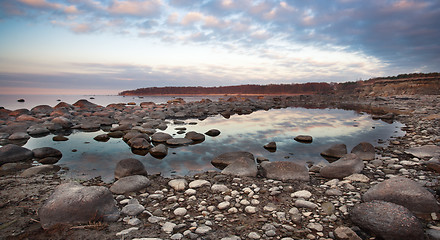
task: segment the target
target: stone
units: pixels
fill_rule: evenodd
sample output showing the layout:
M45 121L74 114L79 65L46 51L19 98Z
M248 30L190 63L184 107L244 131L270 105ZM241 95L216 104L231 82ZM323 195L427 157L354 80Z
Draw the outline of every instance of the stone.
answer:
M341 227L337 227L334 231L334 234L337 240L362 240L352 229L344 226L339 226Z
M34 126L30 126L27 130L27 133L31 135L44 135L50 133L50 130L45 127L37 125L32 125Z
M79 100L73 104L73 106L78 107L82 109L84 109L89 110L97 107L98 105L95 104L90 102L89 101L84 99L81 99Z
M186 180L184 179L173 179L168 182L168 185L174 189L176 191L182 191L186 189L184 188L186 188L188 184Z
M309 191L305 190L299 190L301 191L297 191L291 194L291 197L294 198L298 198L309 199L312 195Z
M147 139L146 139L142 137L134 137L136 138L131 138L127 143L132 149L143 150L147 150L151 148L151 146Z
M207 135L213 137L220 135L220 131L217 129L211 129L205 133Z
M131 227L133 228L125 229L117 233L116 232L116 236L122 236L121 238L124 239L124 237L123 236L129 234L131 232L139 230L139 228L137 227Z
M274 152L272 151L276 151L277 145L276 147L276 142L270 142L265 145L263 147L268 150Z
M129 176L121 178L115 182L114 182L110 188L110 191L116 194L125 194L131 192L135 192L145 188L150 185L150 181L147 177L139 175L132 175L134 176Z
M42 148L37 148L32 150L33 154L35 158L39 158L54 157L60 159L62 158L62 154L61 151L51 147L40 147Z
M382 239L393 240L421 240L425 239L422 225L419 221L407 208L393 203L381 201L372 201L370 202L362 203L355 206L351 212L350 217L353 223L364 229L373 233Z
M423 145L425 146L415 147L411 148L405 151L405 153L412 155L418 158L433 157L439 157L440 155L440 146L432 145Z
M176 224L171 222L165 222L163 226L162 225L162 230L167 233L172 233Z
M267 162L261 165L262 171L262 175L267 178L281 180L281 181L292 180L309 181L309 172L306 166L297 163L284 161L278 161L274 162Z
M355 154L362 160L367 160L365 161L374 160L375 158L375 150L373 145L369 143L365 142L361 142L352 149L351 153Z
M53 137L52 140L55 141L66 141L70 139L66 137L61 135L57 135Z
M188 211L184 208L180 207L178 208L177 208L173 211L174 215L179 216L184 216L187 212Z
M354 173L356 174L353 174L344 178L344 180L347 180L355 182L361 182L365 183L369 182L370 179L366 176L362 174Z
M40 114L48 115L54 111L54 110L51 106L47 105L39 105L37 106L36 106L31 109L31 113L35 115Z
M199 188L205 186L209 186L211 185L209 181L205 180L198 179L200 180L193 180L193 181L189 183L189 188L195 189L193 188Z
M256 207L250 206L246 206L245 208L245 212L248 213L252 214L255 213L256 213L257 209Z
M74 183L66 183L58 186L52 194L38 211L42 228L47 229L59 224L83 224L88 223L91 221L116 221L119 217L119 211L112 194L106 187L100 186L93 186L87 187Z
M334 214L335 210L335 207L333 203L329 202L325 202L321 204L322 211L327 215L331 215Z
M223 184L214 184L213 186L212 184L211 191L214 192L227 192L231 190L225 185Z
M242 157L238 159L237 159L222 170L221 173L227 175L231 175L241 177L256 177L257 175L258 169L254 159L251 159L246 157Z
M436 199L434 195L414 181L410 179L402 177L395 177L384 181L370 188L362 197L365 202L369 202L375 200L380 200L390 202L401 205L405 207L414 213L425 213L429 214L433 212L438 212L440 209Z
M230 206L230 202L226 201L222 202L217 205L217 207L219 210L223 210L229 207Z
M297 142L308 143L312 143L313 139L312 136L306 135L299 135L295 137L294 140L299 141Z
M307 229L308 228L312 230L318 231L319 232L323 231L323 226L321 224L317 223L310 223L307 225Z
M111 137L107 134L101 134L96 136L95 135L94 140L102 142L107 142L110 138Z
M253 239L260 239L261 237L258 233L254 232L250 232L248 235L248 238Z
M62 128L67 129L72 127L73 125L73 123L68 119L64 117L60 116L55 118L50 122L57 124L59 124Z
M351 175L355 173L359 173L363 170L364 166L364 164L362 160L355 154L351 153L346 155L338 160L320 169L320 175L326 178L336 178L340 179Z
M254 155L252 153L246 152L227 152L229 153L224 153L215 157L211 162L212 165L220 169L224 169L226 167L230 164L234 162L242 157L251 158L249 159L254 159Z
M296 207L305 208L313 209L318 208L318 204L317 206L315 203L308 201L300 199L299 199L295 201L295 205Z
M42 164L54 164L58 162L59 160L58 158L54 157L47 157L45 158L39 159L38 162Z
M127 158L127 159L120 160L116 165L114 173L115 177L115 179L119 179L123 177L134 175L147 175L147 172L143 163L138 160L138 159L131 158Z
M153 142L164 143L169 139L173 138L172 137L170 134L162 132L157 132L152 135L151 139Z
M190 131L185 134L185 138L190 139L195 142L201 142L205 140L205 135L201 133L198 133L194 131Z
M25 132L16 132L12 134L7 138L10 140L26 140L30 138L30 136Z
M58 172L61 168L60 166L48 164L44 164L46 165L41 165L32 167L25 170L19 175L22 177L28 177L33 176L39 174L47 173L52 172Z
M169 145L172 146L179 146L188 145L192 143L193 141L193 140L186 138L171 138L173 139L169 139L165 142Z
M207 233L212 230L212 228L208 226L203 225L198 227L197 227L195 231L196 234L200 234L203 235Z
M132 216L136 216L141 213L145 210L145 207L139 204L139 203L136 203L132 204L128 204L122 208L121 213L125 215Z
M168 149L166 145L162 144L158 144L157 146L152 147L149 151L152 156L156 158L164 158L168 153Z
M22 162L32 160L33 156L33 152L30 150L26 148L18 146L14 144L8 144L0 148L0 165L7 163Z
M340 158L347 154L347 148L345 144L336 144L334 145L322 152L321 151L321 155L325 157L336 158Z
M433 157L433 158L426 162L426 164L427 168L434 171L438 173L440 173L440 158L436 157Z

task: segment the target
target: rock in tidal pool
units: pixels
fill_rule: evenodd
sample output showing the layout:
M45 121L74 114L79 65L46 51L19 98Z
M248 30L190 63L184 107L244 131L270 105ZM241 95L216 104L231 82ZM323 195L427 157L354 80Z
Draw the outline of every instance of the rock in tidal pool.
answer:
M432 145L424 145L426 146L414 147L409 149L405 151L405 153L410 154L414 156L419 158L432 157L440 157L440 146Z
M45 230L59 224L65 224L70 225L87 223L91 221L116 221L119 216L119 211L111 193L106 187L98 186L93 186L87 187L74 183L66 183L58 186L53 193L38 211L41 225Z
M435 213L439 212L440 209L435 196L416 182L410 179L402 177L394 177L378 184L370 188L361 198L366 202L376 200L380 200L390 202L404 206L415 214L420 213L424 213L428 214Z
M365 142L361 142L352 149L351 153L353 153L357 155L361 160L367 160L365 161L374 160L375 158L375 149L373 145L369 143Z
M194 131L191 131L185 134L185 138L190 139L195 142L200 143L198 142L203 142L205 139L205 135L200 133L198 133Z
M163 158L167 155L168 151L168 149L166 145L162 144L158 144L157 146L151 148L149 151L152 156L156 158Z
M271 142L267 143L265 146L264 144L264 148L271 152L275 152L277 147L276 144L276 142Z
M30 160L33 158L33 152L30 150L26 148L18 146L14 144L9 144L0 148L0 165L7 163L22 162Z
M94 140L101 142L107 142L110 138L111 137L107 134L101 134L96 136L95 135Z
M254 159L249 158L245 157L241 157L230 164L221 171L222 174L237 176L242 177L246 177L244 176L251 177L256 177L258 171L257 166Z
M139 175L131 175L133 176L129 176L121 178L115 182L113 184L110 188L110 191L116 194L124 194L132 192L136 192L150 185L150 181L147 177Z
M364 165L363 161L355 154L351 153L346 155L338 160L332 163L321 168L320 171L321 176L322 176L326 178L338 178L340 179L351 175L355 173L359 173L363 170L364 166Z
M309 172L306 166L298 164L293 162L281 161L274 162L265 162L261 164L262 170L262 175L267 178L280 180L283 181L288 180L292 180L309 181Z
M163 143L167 141L167 140L172 138L172 136L170 134L162 132L157 132L152 135L151 140L154 142Z
M58 172L61 168L60 166L48 164L44 164L46 165L41 165L32 167L25 170L19 175L22 177L28 177L33 176L38 174L42 174L52 172Z
M119 161L116 166L115 171L114 170L115 179L119 179L125 177L133 175L147 175L147 172L143 164L139 160L131 158L127 158L129 159L124 159Z
M39 158L40 159L48 157L54 157L60 159L62 158L62 153L58 150L54 148L50 147L40 147L42 148L37 148L32 150L33 153L35 158Z
M299 135L295 137L294 140L299 141L297 142L308 143L312 143L313 139L312 136L304 135Z
M185 138L171 138L173 139L169 139L165 142L169 145L172 146L179 146L188 145L192 143L193 141L191 139Z
M347 148L345 144L336 144L334 145L322 152L321 151L321 155L325 157L336 158L340 158L347 154Z
M230 164L234 162L242 157L253 159L254 159L254 155L252 153L246 152L227 152L229 153L224 153L214 158L211 162L212 165L220 169L224 169L226 167Z
M356 225L373 233L382 239L393 240L424 240L424 232L421 224L417 218L405 207L392 203L381 201L373 201L356 205L350 213L351 219Z
M205 133L205 134L209 136L214 137L220 135L220 131L216 129L212 129L208 131Z

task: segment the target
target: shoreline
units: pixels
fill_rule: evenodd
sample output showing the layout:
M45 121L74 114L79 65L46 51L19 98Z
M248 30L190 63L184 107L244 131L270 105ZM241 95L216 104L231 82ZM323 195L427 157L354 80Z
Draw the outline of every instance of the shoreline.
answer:
M146 209L140 214L126 219L121 215L118 222L93 222L43 231L39 222L38 210L58 185L71 180L61 179L55 174L20 177L21 169L13 175L0 176L0 185L3 189L0 194L0 208L1 216L0 234L8 239L44 239L48 238L57 239L114 239L122 236L126 239L153 237L161 239L195 239L199 237L210 239L218 239L235 236L229 239L247 239L251 236L257 239L291 239L295 238L332 239L338 227L347 227L355 230L356 234L366 236L375 236L361 230L350 218L351 209L362 202L361 197L370 187L394 176L403 176L415 180L435 193L440 186L438 173L428 168L425 162L431 158L415 157L405 153L408 149L419 146L440 144L438 107L440 106L440 98L436 96L421 96L359 99L355 96L330 96L314 95L308 96L280 97L281 101L267 100L265 107L272 108L293 105L297 107L332 108L343 107L356 108L360 111L383 115L390 112L395 114L394 119L406 125L406 135L389 141L388 146L376 148L375 162L365 161L361 179L348 179L335 181L325 178L314 172L310 172L310 181L283 181L257 177L239 177L222 174L218 172L206 172L183 178L189 183L195 180L204 180L210 183L195 189L195 195L189 195L175 190L167 184L171 178L149 175L150 185L135 194L112 195L118 202L118 208L122 209L129 198L135 198ZM296 206L298 197L292 197L296 192L303 190L310 192L311 196L304 198L317 206L312 208ZM438 225L438 220L433 216L418 216L425 232ZM80 182L84 186L103 186L110 188L112 184L105 184L98 178ZM213 190L213 185L224 185L229 191L219 192ZM233 205L225 210L218 209L219 204L226 201ZM180 215L174 211L178 208L186 208L186 215ZM130 219L137 219L141 222L136 225L129 225ZM187 107L209 103L182 103ZM339 190L340 194L332 195L327 192L333 189ZM154 110L161 112L166 107L155 106ZM243 115L249 112L239 103ZM120 231L136 227L124 235ZM174 225L169 233L164 227ZM246 207L255 207L255 214ZM330 205L331 215L325 212Z

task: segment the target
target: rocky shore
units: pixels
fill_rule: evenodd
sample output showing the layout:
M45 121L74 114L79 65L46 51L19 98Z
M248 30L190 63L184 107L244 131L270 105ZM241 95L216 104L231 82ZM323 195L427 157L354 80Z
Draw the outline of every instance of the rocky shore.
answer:
M15 110L0 109L0 140L3 146L0 150L0 237L6 239L267 239L440 239L439 211L440 131L440 97L436 95L422 95L360 98L353 95L315 95L248 98L234 97L224 101L214 102L207 100L190 103L177 99L165 104L143 103L138 106L131 104L111 104L105 107L81 100L72 105L61 103L54 107L46 106ZM353 149L346 149L336 146L322 154L336 158L330 163L324 162L307 167L296 164L254 158L252 153L227 153L212 160L213 165L219 166L222 172L209 172L173 179L148 174L148 170L134 160L123 160L115 168L115 183L105 183L98 178L82 181L63 179L56 173L60 168L55 164L62 156L54 148L28 149L20 147L32 135L55 134L54 141L68 140L68 133L75 129L86 131L102 129L108 133L98 138L103 141L111 137L121 137L133 148L162 156L166 156L168 146L200 141L207 135L222 134L214 129L208 133L190 133L183 140L160 134L160 129L166 128L168 121L184 121L190 118L202 119L220 114L226 118L234 114L249 114L256 110L287 107L329 108L342 108L365 112L385 121L398 121L404 124L405 136L390 139L385 147L373 147L368 143L361 143ZM42 165L31 167L32 161L38 161ZM270 143L267 148L276 148L276 143Z

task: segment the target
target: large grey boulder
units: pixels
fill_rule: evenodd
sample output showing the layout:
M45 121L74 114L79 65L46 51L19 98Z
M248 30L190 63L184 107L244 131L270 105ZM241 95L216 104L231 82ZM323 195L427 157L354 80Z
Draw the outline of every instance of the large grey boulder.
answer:
M115 182L113 184L110 188L110 191L116 194L124 194L132 192L136 192L140 190L145 188L150 185L150 181L147 177L139 175L131 175L133 176L129 176L121 178Z
M227 166L227 167L223 169L221 173L223 174L236 176L243 177L247 176L248 177L256 177L256 176L258 172L257 166L254 159L249 158L245 157L241 157L232 163Z
M364 164L362 160L355 154L351 153L352 154L347 154L338 160L332 163L321 168L320 171L321 176L322 176L326 178L343 178L351 175L355 173L360 173L364 167Z
M143 164L137 159L132 158L128 158L119 161L116 166L114 173L116 179L119 179L123 177L134 175L147 175L147 172Z
M278 161L276 162L264 162L261 164L262 170L262 175L267 178L280 180L283 181L288 180L292 180L309 181L309 172L306 166L292 162L282 161Z
M58 186L53 193L38 211L42 228L47 229L59 224L80 224L87 223L91 221L98 221L102 220L107 221L116 221L119 216L119 211L111 193L106 187L100 186L93 186L87 187L74 183L66 183Z
M41 114L48 115L54 111L54 110L51 106L47 105L40 105L36 106L31 109L31 113L35 115L37 114Z
M432 145L424 145L426 146L414 147L409 149L405 151L405 153L410 154L414 156L419 158L432 157L440 157L440 146Z
M365 160L367 161L376 159L375 158L375 149L373 145L367 142L361 142L352 149L351 153L353 153L357 155L361 160Z
M33 157L33 152L30 150L26 148L18 146L14 144L9 144L0 148L0 165L7 163L20 162L31 160Z
M345 144L337 144L333 145L321 153L321 155L325 157L336 158L340 158L347 154L347 148Z
M360 227L373 233L382 239L393 240L424 240L424 232L422 226L417 218L405 207L392 203L381 201L373 201L371 202L361 203L353 208L350 215L353 222Z
M366 202L376 200L380 200L390 202L401 205L407 208L414 213L425 213L429 214L435 212L437 213L440 209L436 199L431 193L416 182L410 179L402 177L394 177L378 184L370 188L361 198Z
M42 148L37 148L32 150L33 153L35 158L39 158L40 159L48 157L54 157L60 159L62 158L62 154L61 151L51 147L40 147Z
M226 167L230 164L234 162L243 157L247 158L254 159L254 155L252 153L246 152L227 152L229 153L224 153L215 157L211 162L212 165L220 169L224 169Z

